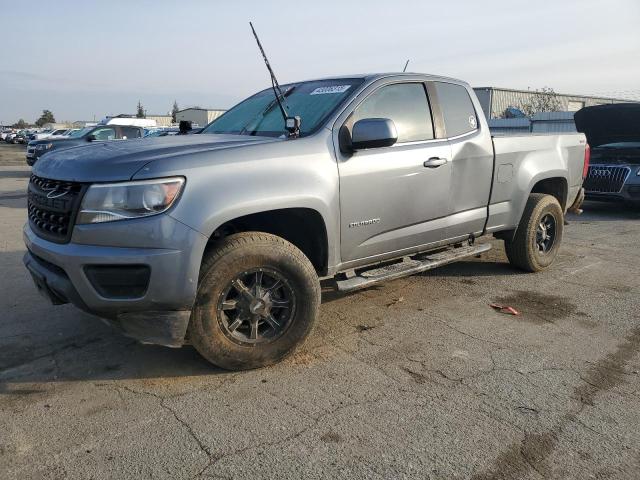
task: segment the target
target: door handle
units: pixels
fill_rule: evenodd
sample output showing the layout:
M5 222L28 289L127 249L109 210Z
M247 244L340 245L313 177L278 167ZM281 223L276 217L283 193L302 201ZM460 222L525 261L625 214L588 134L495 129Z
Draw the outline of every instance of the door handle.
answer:
M436 168L443 165L447 163L447 159L445 158L436 157L432 157L423 163L423 167L430 168Z

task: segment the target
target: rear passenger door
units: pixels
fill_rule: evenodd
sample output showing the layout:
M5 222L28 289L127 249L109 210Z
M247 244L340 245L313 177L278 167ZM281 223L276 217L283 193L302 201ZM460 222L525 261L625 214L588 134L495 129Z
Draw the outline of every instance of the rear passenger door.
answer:
M424 83L416 81L388 83L372 87L357 104L343 124L350 131L356 121L367 118L386 118L394 121L399 139L393 146L367 149L346 154L338 151L340 182L341 234L341 256L343 262L359 261L363 263L391 256L444 238L448 211L450 180L450 150L447 141L435 139L432 116Z
M438 121L442 123L436 133L448 140L451 148L451 181L449 195L449 213L447 238L455 238L472 234L477 235L483 231L485 223L493 173L493 163L494 159L493 146L489 132L483 130L481 119L482 113L479 105L474 105L467 85L443 81L434 81L427 84L430 96L434 101Z

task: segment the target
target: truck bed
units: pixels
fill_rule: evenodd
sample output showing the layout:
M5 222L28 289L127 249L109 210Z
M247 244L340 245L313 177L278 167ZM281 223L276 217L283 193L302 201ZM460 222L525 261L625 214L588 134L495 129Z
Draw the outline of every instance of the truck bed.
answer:
M577 195L582 185L582 175L586 140L584 134L578 133L569 134L528 134L504 136L492 136L495 156L495 164L487 227L487 232L516 228L527 200L519 193L532 191L539 178L553 176L566 183L566 198L562 208L566 209Z

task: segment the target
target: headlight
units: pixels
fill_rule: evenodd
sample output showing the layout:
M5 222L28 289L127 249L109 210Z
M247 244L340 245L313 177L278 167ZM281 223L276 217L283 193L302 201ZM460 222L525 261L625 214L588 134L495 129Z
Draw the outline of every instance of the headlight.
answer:
M100 223L126 219L145 217L158 214L168 210L178 197L183 187L185 180L181 177L168 178L107 184L97 184L91 185L84 196L76 224Z
M52 143L48 143L46 144L39 144L35 146L35 149L38 151L43 151L52 148L53 144Z

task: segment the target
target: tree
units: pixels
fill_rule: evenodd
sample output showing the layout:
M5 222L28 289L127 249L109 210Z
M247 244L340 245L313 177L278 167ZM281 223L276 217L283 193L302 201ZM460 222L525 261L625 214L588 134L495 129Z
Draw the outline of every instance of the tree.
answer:
M144 109L140 101L139 101L137 105L137 109L136 118L146 118L145 110Z
M179 110L179 108L176 100L174 100L173 106L171 111L171 115L172 119L171 118L172 123L176 123L177 121L176 117Z
M519 108L526 116L530 118L535 114L541 112L546 112L559 111L561 107L560 99L558 97L553 88L548 87L544 87L540 90L536 90L529 101L521 104Z
M12 128L21 129L27 128L28 126L24 119L20 118L18 122L14 123L12 126Z
M55 119L53 113L49 110L44 109L43 112L41 116L35 123L38 127L41 127L48 123L55 123Z

